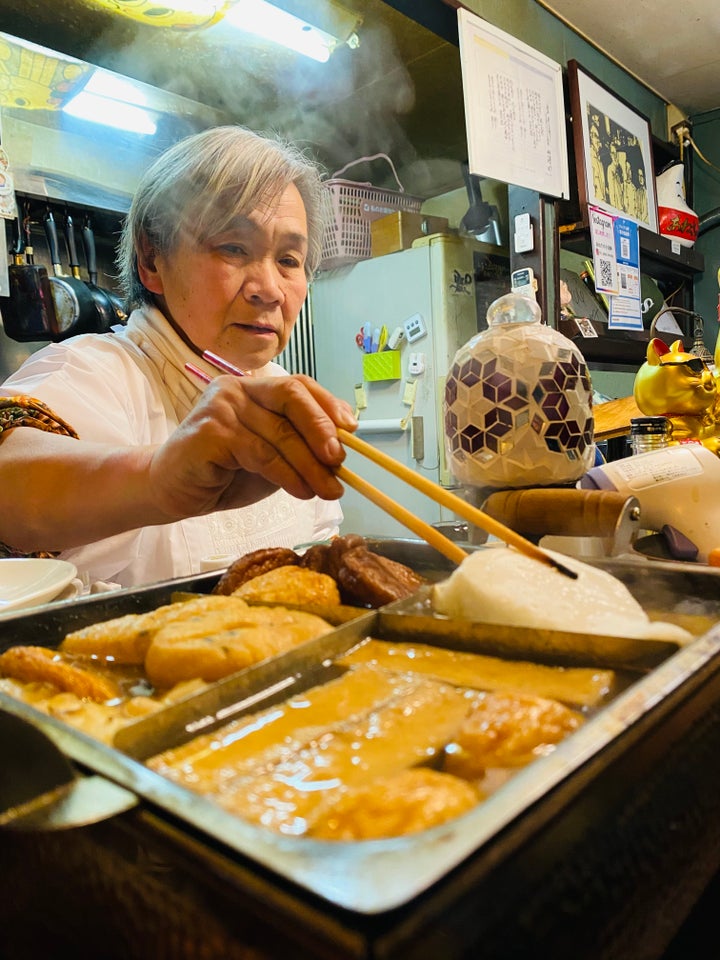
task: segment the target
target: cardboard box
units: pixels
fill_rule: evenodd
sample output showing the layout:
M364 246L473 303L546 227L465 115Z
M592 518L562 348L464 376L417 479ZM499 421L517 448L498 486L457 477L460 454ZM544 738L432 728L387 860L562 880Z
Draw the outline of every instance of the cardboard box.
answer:
M415 239L432 234L448 232L448 219L443 217L431 216L403 211L396 211L371 222L371 257L377 257L409 248Z

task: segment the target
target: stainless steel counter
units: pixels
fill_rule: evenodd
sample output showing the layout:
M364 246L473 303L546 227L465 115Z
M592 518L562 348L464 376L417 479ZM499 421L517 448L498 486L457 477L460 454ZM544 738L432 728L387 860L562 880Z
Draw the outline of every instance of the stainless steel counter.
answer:
M551 754L533 762L470 814L422 835L346 845L268 836L205 799L159 777L142 764L143 757L187 735L187 724L210 718L210 729L228 707L284 678L301 687L323 672L322 665L365 634L391 635L403 604L357 621L280 659L217 684L200 696L145 723L143 736L122 735L123 752L104 746L4 696L1 707L32 719L59 744L80 771L100 774L139 796L138 807L102 824L54 833L4 833L0 845L0 868L10 881L0 907L6 957L32 956L52 943L91 944L102 957L314 958L503 958L535 956L657 960L720 862L720 772L716 759L720 745L720 631L716 628L652 666L634 667L629 685ZM678 564L602 561L644 604L703 617L720 611L720 572ZM16 642L56 643L72 626L159 605L178 583L42 609L4 624L1 648ZM213 576L182 584L183 589L210 590ZM387 551L398 559L406 548L394 543Z

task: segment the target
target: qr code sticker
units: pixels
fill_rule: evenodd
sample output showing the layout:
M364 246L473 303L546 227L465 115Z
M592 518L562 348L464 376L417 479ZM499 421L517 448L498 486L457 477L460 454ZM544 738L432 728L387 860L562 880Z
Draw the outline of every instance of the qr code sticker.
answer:
M625 260L630 260L630 240L626 237L621 237L620 240L620 256Z
M612 289L614 285L613 266L612 261L608 260L600 259L599 264L600 287L607 289Z

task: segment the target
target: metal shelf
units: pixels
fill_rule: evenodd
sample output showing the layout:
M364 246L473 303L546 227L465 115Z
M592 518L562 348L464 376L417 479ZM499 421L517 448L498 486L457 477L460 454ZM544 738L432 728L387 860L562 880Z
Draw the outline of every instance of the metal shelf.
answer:
M667 238L641 227L639 231L641 271L657 281L671 281L679 279L692 279L704 271L704 258L695 248L679 247L678 253L673 250L673 242ZM572 229L560 227L560 243L561 247L586 256L592 256L589 227L574 225Z

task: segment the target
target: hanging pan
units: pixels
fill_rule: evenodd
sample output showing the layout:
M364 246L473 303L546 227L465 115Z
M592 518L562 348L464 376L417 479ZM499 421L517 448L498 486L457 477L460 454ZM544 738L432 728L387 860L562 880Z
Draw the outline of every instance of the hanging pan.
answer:
M112 323L126 323L127 315L122 298L111 291L97 285L98 274L95 238L90 218L86 215L81 230L81 235L86 259L89 278L89 287L98 294L104 296L109 303L113 315Z
M50 280L55 307L58 329L57 341L82 333L98 332L102 327L102 319L92 293L80 278L65 274L62 269L59 248L57 229L52 211L48 209L44 217L44 224L54 275Z
M107 295L93 282L82 281L73 220L70 214L66 213L64 220L64 230L68 253L68 262L73 278L84 283L92 297L98 314L98 332L106 332L110 330L113 324L117 319Z

